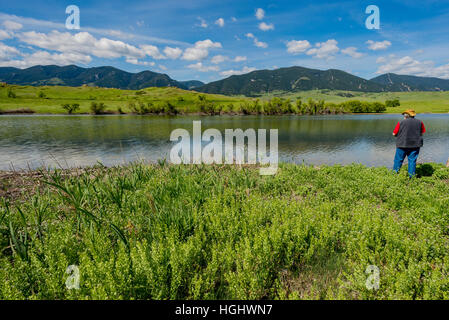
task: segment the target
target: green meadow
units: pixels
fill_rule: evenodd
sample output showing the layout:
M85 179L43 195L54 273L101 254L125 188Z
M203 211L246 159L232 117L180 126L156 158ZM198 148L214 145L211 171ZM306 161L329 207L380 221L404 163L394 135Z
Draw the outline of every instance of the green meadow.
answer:
M67 113L61 106L65 104L72 104L76 103L80 105L79 110L75 113L89 113L92 102L103 102L106 106L106 110L117 112L120 107L123 112L130 113L129 103L133 103L138 104L139 102L148 103L161 104L169 102L176 106L179 110L187 113L196 111L195 106L199 99L198 96L205 96L208 101L214 104L226 106L230 104L237 104L246 100L242 98L229 97L221 95L202 94L197 92L184 90L173 87L163 87L159 88L153 87L140 90L126 90L105 88L85 87L72 87L50 86L37 87L29 86L14 86L0 87L0 111L29 109L37 113L62 114ZM10 87L16 97L8 97L8 91Z
M68 112L61 107L65 104L79 104L79 109L73 113L91 113L91 103L104 103L107 112L116 113L133 113L132 105L152 105L150 109L163 110L167 104L174 106L178 112L185 113L208 112L210 111L230 113L245 113L247 103L254 103L258 98L263 103L275 98L289 99L293 105L299 100L306 104L311 98L317 103L321 100L328 104L337 104L353 100L357 100L371 103L376 102L385 103L385 101L399 99L401 107L387 108L386 113L399 113L406 108L413 108L419 113L449 113L449 92L408 92L386 93L368 93L343 91L321 90L301 91L293 93L277 92L262 95L256 98L251 98L240 96L231 96L204 94L172 87L157 88L153 87L140 90L126 90L90 87L75 87L45 86L41 87L9 85L0 87L0 112L27 110L37 113L48 114L62 114ZM250 108L251 113L256 108ZM201 98L203 102L201 108Z
M82 169L12 173L2 173L0 196L0 299L449 299L449 168L435 164L418 165L418 178L408 179L405 167L398 175L385 167L371 168L360 165L314 167L282 163L275 176L260 176L258 168L231 166L174 166L161 162L154 165L134 164L123 167L106 168L102 166ZM374 268L379 270L377 288L374 275L368 272ZM67 272L68 266L76 266L78 272L74 278L74 267ZM77 277L79 287L73 286Z
M385 92L381 93L363 92L344 91L322 90L312 90L310 91L302 91L293 93L275 92L261 96L262 99L268 99L276 96L293 100L300 99L307 102L309 99L318 100L323 100L330 103L339 103L351 100L357 100L371 102L383 102L387 100L391 100L400 99L401 106L397 108L387 108L386 113L398 113L406 109L411 108L420 113L449 113L449 91L433 92Z

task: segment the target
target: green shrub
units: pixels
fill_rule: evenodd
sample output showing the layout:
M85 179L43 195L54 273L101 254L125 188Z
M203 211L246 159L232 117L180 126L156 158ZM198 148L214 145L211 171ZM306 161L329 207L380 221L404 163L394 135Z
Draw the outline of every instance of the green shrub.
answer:
M205 100L201 100L197 103L197 107L200 111L201 112L207 114L212 115L216 114L216 109L213 103L209 101Z
M7 92L7 97L10 98L15 98L17 97L15 93L11 87L8 87Z
M385 105L379 102L371 102L373 103L363 101L363 102L356 100L352 100L350 101L344 102L341 104L344 110L348 112L357 113L378 113L386 111L386 109Z
M272 115L280 114L289 113L290 108L291 104L290 100L285 100L281 98L277 97L275 97L270 100L264 103L263 108L265 114Z
M98 115L99 114L103 114L105 112L106 106L103 102L92 102L90 106L90 109L91 113Z
M325 103L324 108L325 108L325 112L326 114L333 113L341 113L340 106L335 103Z
M251 114L255 112L253 103L249 101L246 101L240 104L240 109L243 114L247 115Z
M351 100L353 101L348 101L341 104L344 105L345 110L349 112L356 113L361 113L365 112L365 111L361 102L357 100Z
M139 113L139 109L137 107L135 102L133 101L129 101L127 105L128 109L133 113L137 113L137 114Z
M179 112L175 105L170 102L171 101L166 101L165 104L165 112L171 115L175 115L179 113Z
M66 103L68 104L64 104L63 103L62 108L67 111L68 114L71 114L79 110L80 109L80 105L76 103L74 104L70 104Z
M297 97L296 103L296 107L297 111L299 114L303 114L305 113L304 108L304 106L302 102L300 96L298 99Z
M386 100L385 103L386 107L390 108L394 107L398 107L400 106L400 102L399 99L396 99L392 100Z
M222 111L225 112L234 112L234 110L235 108L233 103L230 103L228 104L224 107L223 107Z
M138 105L138 112L139 110L138 114L142 115L147 114L150 112L150 108L149 105L148 105L143 102L139 102Z
M383 104L379 102L373 102L371 106L371 108L372 112L379 113L386 111L386 106Z

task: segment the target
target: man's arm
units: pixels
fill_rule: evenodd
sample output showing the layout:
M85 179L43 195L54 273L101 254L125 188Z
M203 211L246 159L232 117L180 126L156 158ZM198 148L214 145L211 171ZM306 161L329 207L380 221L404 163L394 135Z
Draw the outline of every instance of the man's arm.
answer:
M398 134L400 127L400 123L399 121L394 129L393 134L393 136L396 136Z

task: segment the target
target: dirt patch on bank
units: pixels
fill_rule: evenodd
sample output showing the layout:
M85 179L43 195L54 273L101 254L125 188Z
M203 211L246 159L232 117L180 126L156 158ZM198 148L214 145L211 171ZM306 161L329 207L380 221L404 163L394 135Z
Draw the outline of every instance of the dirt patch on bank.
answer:
M0 110L0 115L4 114L7 115L24 114L33 114L36 112L28 108L20 108L22 109L6 110Z
M36 171L32 171L10 172L0 171L0 197L5 198L9 200L16 200L19 198L24 197L28 198L34 194L35 194L37 189L42 185L41 181L43 177L43 173Z
M0 171L0 199L3 198L11 202L22 201L28 200L34 195L40 191L43 191L50 186L43 181L50 181L49 175L51 175L51 171L43 170L24 170L22 171ZM87 172L92 173L101 170L106 170L106 168L100 168L93 167L89 168L82 168L64 169L58 170L62 178L78 177Z

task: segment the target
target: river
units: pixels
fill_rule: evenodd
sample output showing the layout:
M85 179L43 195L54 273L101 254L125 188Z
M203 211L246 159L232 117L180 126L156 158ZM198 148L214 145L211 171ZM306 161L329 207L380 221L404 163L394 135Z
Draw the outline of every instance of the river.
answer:
M202 120L202 129L215 128L224 133L224 129L279 129L279 161L287 162L314 164L339 164L360 163L370 166L386 166L391 167L395 149L395 139L392 135L392 130L401 116L395 115L346 115L324 116L180 116L176 117L146 116L99 116L25 115L1 115L0 120L0 170L22 169L44 167L72 167L93 165L99 162L109 166L140 160L152 162L169 157L169 152L174 143L170 141L170 134L174 129L183 128L192 132L192 120ZM449 156L449 114L425 114L417 117L425 122L427 130L418 162L435 162L446 163Z

